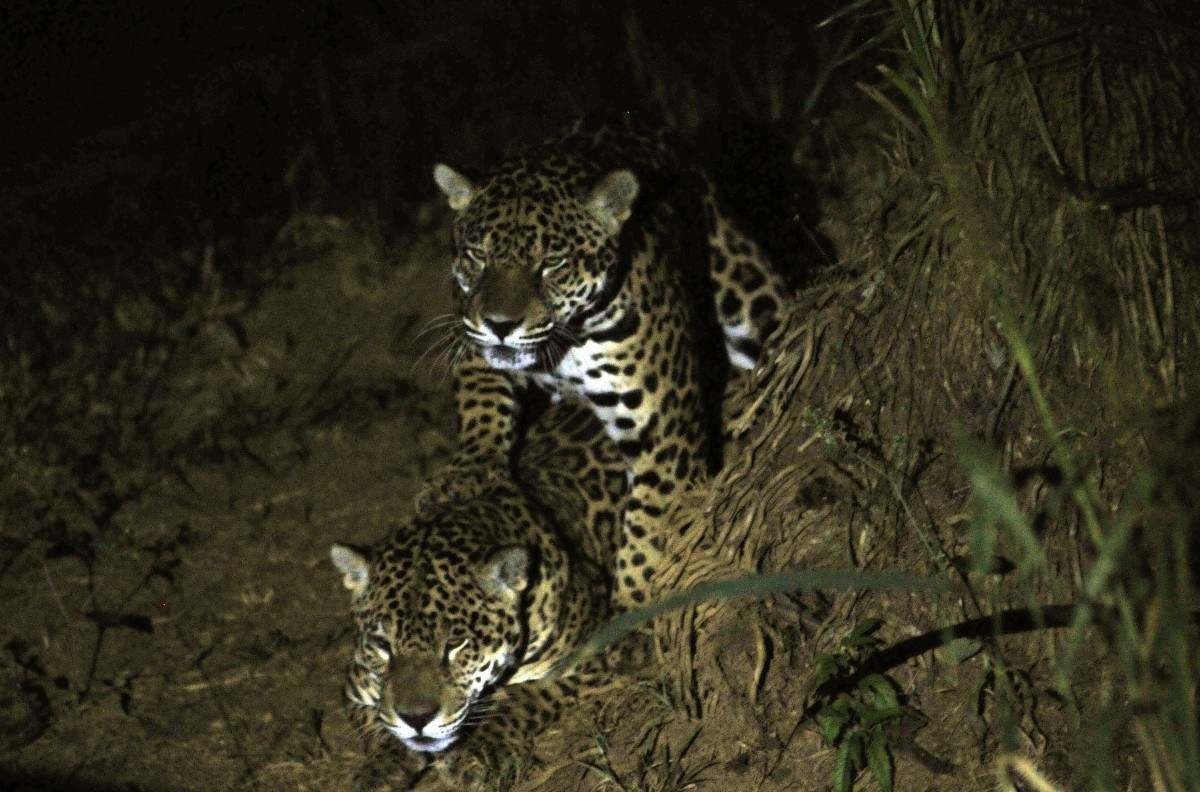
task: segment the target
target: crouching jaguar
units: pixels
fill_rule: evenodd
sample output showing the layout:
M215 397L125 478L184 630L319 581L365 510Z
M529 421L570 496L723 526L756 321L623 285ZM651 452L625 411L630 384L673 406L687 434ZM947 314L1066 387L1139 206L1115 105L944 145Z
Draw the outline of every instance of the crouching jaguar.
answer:
M436 754L458 785L464 768L518 752L584 687L608 679L585 667L573 676L546 678L553 667L586 639L609 614L620 515L628 491L623 460L585 409L563 404L551 409L530 431L514 479L498 479L473 499L447 503L417 515L370 549L335 543L330 555L351 595L357 638L344 691L357 726L379 747L397 740L413 752Z
M507 475L528 391L535 388L582 401L597 416L623 456L630 492L620 523L615 603L624 607L647 602L665 543L665 516L672 497L715 466L720 425L719 397L729 363L749 369L778 320L786 287L760 248L718 206L716 189L700 169L684 162L664 131L646 135L625 118L605 125L578 124L555 139L510 158L476 181L441 163L433 176L455 214L451 285L459 344L454 353L459 449L452 463L430 482L418 508L473 493L463 484Z

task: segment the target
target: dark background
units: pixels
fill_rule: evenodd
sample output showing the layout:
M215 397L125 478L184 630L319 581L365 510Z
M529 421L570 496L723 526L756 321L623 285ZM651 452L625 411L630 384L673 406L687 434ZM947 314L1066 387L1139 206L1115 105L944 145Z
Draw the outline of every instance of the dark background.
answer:
M697 116L714 106L762 114L763 105L734 96L736 81L794 78L815 60L810 33L821 4L745 3L733 13L722 3L517 3L453 0L436 3L321 2L292 3L8 3L0 20L6 78L2 94L9 132L5 155L20 193L80 152L81 140L128 152L161 153L187 187L221 203L216 193L233 185L259 187L268 206L284 197L280 184L285 169L307 150L330 200L390 203L429 195L427 164L434 155L478 157L489 144L537 136L585 110L654 105L647 67ZM630 20L637 24L653 63L631 63Z
M782 246L807 245L808 231L817 218L794 156L821 117L835 40L840 52L868 40L872 15L813 32L826 4L744 3L734 9L714 0L690 3L501 2L497 0L449 0L433 3L352 0L292 3L9 3L2 12L5 142L0 151L0 232L10 240L0 301L10 336L87 332L98 286L145 290L146 284L178 277L183 290L196 285L151 262L188 246L213 245L224 254L226 283L245 287L257 280L256 261L287 219L299 212L326 212L363 221L388 240L403 235L434 199L430 167L442 159L469 173L516 145L540 139L583 113L629 110L672 124L707 150L719 176L721 152L733 152L732 171L759 173L741 204L771 205L761 223ZM47 300L66 303L74 322L55 328L27 322ZM52 350L56 341L38 338L32 347Z

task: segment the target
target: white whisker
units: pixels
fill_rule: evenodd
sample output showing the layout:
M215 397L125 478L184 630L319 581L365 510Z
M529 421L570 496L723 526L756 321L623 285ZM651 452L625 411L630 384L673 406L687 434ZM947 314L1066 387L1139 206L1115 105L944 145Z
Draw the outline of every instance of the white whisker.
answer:
M426 336L430 333L439 332L443 332L454 329L458 323L453 321L447 321L438 325L427 328L410 340L409 346L416 346L422 337Z
M456 362L461 352L462 343L462 339L457 339L442 350L432 361L434 365L443 368L443 375L447 372L453 370Z
M458 323L460 320L456 314L446 313L435 317L426 322L418 332L412 337L411 341L414 342L426 334L434 329Z
M414 372L419 364L432 352L437 349L441 348L441 352L433 356L435 360L448 348L457 340L457 334L453 332L448 332L443 335L433 340L426 349L412 364L410 371L410 375Z
M458 364L464 356L469 352L471 345L464 339L460 337L452 347L450 352L445 358L445 367L439 383L444 382L446 377L457 368Z

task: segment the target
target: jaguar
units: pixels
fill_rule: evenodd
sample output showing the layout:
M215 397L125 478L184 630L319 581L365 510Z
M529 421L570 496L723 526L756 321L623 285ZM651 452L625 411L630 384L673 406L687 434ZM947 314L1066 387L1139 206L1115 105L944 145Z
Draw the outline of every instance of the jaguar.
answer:
M515 154L476 180L445 164L436 164L432 175L454 214L450 279L453 296L453 375L459 446L450 464L428 482L418 508L473 494L471 482L485 483L509 474L533 390L587 404L624 459L629 493L620 521L614 602L621 609L648 602L667 536L666 518L672 498L719 465L720 397L730 366L752 369L765 341L779 323L787 286L760 246L722 209L714 182L686 156L667 130L645 131L626 115L605 124L577 123L552 140Z
M354 722L374 746L399 742L412 752L429 756L493 756L514 754L585 688L607 678L602 668L563 669L558 666L610 615L614 560L619 542L619 519L628 491L624 461L589 412L577 405L564 404L551 408L527 434L516 475L491 482L472 499L449 501L399 524L383 540L367 548L339 542L329 552L349 594L356 629L353 654L344 690Z

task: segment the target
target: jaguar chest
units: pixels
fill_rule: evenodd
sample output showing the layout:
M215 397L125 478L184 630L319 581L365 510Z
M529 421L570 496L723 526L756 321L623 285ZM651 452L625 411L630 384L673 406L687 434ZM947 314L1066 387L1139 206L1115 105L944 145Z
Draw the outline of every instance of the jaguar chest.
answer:
M636 361L629 344L609 341L586 340L567 351L553 371L534 374L533 379L540 386L549 392L586 403L603 424L609 437L619 441L639 422L639 415L645 404L641 361Z

